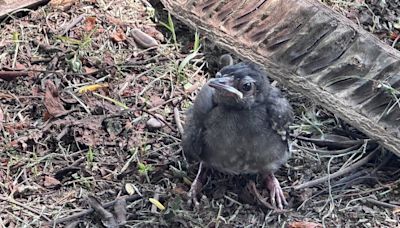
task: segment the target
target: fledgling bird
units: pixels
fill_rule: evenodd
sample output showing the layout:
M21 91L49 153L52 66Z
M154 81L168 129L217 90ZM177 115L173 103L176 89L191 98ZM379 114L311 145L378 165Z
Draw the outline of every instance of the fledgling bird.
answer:
M270 199L273 206L282 209L287 203L279 183L273 173L286 162L290 155L288 143L288 127L294 118L292 108L288 101L277 88L271 86L265 72L253 63L242 63L224 67L216 74L216 78L210 80L203 87L197 96L192 107L189 111L182 140L182 145L186 158L200 161L199 170L189 192L189 197L197 203L196 197L202 187L201 178L203 170L202 166L210 167L220 171L235 174L261 174L265 179L266 187L270 193Z

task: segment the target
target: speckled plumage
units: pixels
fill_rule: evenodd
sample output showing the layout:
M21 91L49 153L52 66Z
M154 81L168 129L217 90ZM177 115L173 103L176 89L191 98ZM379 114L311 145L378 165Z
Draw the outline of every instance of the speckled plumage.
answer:
M287 139L287 129L293 118L292 108L287 100L276 87L271 86L265 73L254 64L241 63L225 67L217 73L217 77L232 78L234 87L240 91L243 80L253 82L254 86L250 92L242 91L243 95L242 99L232 96L227 96L226 92L211 87L210 82L203 86L196 99L192 108L188 113L182 144L186 157L200 161L207 166L225 172L236 174L259 173L274 173L280 166L286 162L290 154Z

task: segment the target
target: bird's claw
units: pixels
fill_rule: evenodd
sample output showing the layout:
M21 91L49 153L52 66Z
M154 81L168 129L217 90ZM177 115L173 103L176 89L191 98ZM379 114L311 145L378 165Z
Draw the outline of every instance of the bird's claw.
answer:
M199 195L199 191L201 188L201 183L199 182L194 181L191 186L189 191L187 195L189 199L188 200L187 202L189 206L191 206L198 207L200 204L198 198L197 200L198 193Z
M267 187L270 192L270 196L271 204L276 208L278 208L282 210L284 205L288 205L287 201L286 200L282 189L279 183L279 182L273 174L268 174L266 177L266 183Z
M201 179L203 178L202 173L203 175L202 168L202 163L200 163L198 172L195 179L194 180L191 185L191 187L187 195L189 199L188 200L188 205L190 206L194 205L195 207L199 206L199 202L197 198L200 191L201 191L203 184Z
M255 184L254 181L250 181L247 186L249 190L254 196L258 203L265 207L270 209L273 210L277 208L275 207L265 200L265 198L261 195L257 189Z

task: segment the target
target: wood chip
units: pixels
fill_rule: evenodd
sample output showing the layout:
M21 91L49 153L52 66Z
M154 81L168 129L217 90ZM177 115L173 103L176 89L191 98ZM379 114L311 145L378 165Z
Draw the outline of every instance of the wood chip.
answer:
M4 0L0 1L0 18L2 18L9 14L10 13L19 9L24 8L34 7L34 6L48 2L45 0Z

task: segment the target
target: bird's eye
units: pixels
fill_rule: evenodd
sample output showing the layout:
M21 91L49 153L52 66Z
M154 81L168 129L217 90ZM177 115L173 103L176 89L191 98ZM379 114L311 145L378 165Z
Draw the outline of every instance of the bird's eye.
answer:
M252 88L252 83L246 83L242 85L242 91L249 92Z

